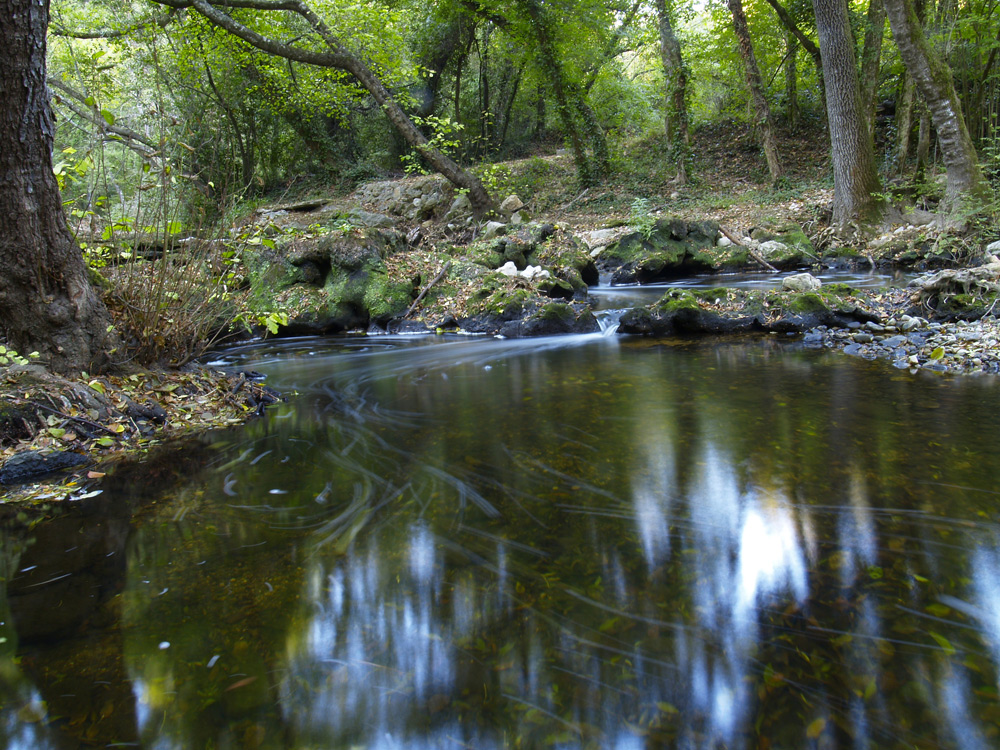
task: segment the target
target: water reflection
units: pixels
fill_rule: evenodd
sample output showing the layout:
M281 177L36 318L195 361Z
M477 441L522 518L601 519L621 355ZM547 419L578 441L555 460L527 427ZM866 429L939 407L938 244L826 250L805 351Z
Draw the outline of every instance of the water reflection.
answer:
M168 494L124 480L105 486L112 507L141 494L150 505L110 523L105 515L73 521L114 553L115 571L102 573L86 612L57 632L21 614L29 574L83 584L89 575L43 536L45 571L21 537L3 540L6 597L0 598L1 746L63 747L95 741L161 747L988 747L997 742L1000 638L1000 546L991 486L1000 455L989 417L997 398L989 382L921 380L869 363L791 350L770 339L749 343L612 342L595 335L538 342L360 340L291 342L247 354L279 389L299 391L295 400L242 433L213 435ZM60 703L70 671L85 684L76 693L113 694L72 715ZM43 606L58 612L66 596L51 588Z

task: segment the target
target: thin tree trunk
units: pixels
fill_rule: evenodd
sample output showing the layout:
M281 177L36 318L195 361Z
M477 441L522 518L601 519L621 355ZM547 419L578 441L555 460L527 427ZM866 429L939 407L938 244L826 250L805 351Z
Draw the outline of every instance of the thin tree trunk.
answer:
M750 90L755 120L755 127L760 135L772 183L776 183L782 178L782 170L778 154L778 148L774 133L774 125L770 109L764 93L764 87L751 40L746 17L741 0L727 0L733 19L734 27L743 61L747 83Z
M475 213L482 216L495 206L480 180L433 146L408 117L374 71L359 57L348 50L331 31L320 17L302 0L290 0L277 5L266 0L247 0L242 6L263 11L291 12L303 18L323 40L330 52L319 52L284 43L264 36L244 25L206 0L153 0L160 4L176 8L192 7L212 23L266 53L311 65L342 70L351 74L369 93L384 112L401 137L413 148L420 153L433 168L456 186L467 191Z
M956 93L950 69L928 42L918 19L912 0L884 0L894 38L902 59L930 113L931 120L937 133L946 169L946 185L945 212L952 213L959 211L967 203L978 203L986 199L988 190L979 165L978 159L964 120L961 103Z
M869 0L861 62L861 101L866 114L869 131L874 134L882 46L886 21L886 12L883 0Z
M827 89L826 97L834 178L833 226L844 229L851 224L869 224L879 219L883 207L881 199L875 196L881 191L877 172L872 139L861 100L854 46L846 3L841 0L813 0L814 9Z
M798 42L794 35L791 31L786 30L786 58L785 67L786 99L787 105L786 114L789 126L793 129L797 127L800 118L797 91L797 56Z
M768 4L773 8L784 26L796 39L813 61L816 71L823 104L822 110L825 118L825 81L820 48L797 26L788 11L775 0L767 0Z
M896 173L898 177L904 175L911 155L912 143L913 118L915 107L915 89L912 77L904 70L901 91L899 95L901 101L897 103L896 112L897 137L896 160Z
M109 332L110 319L106 309L89 284L84 260L68 229L52 164L54 123L46 83L46 33L49 17L49 0L0 0L0 43L4 51L0 58L0 329L9 344L23 356L35 351L52 370L66 372L97 369L106 366L117 339Z
M686 106L687 86L687 77L683 62L681 46L674 32L667 6L666 0L656 0L661 58L665 80L665 108L664 121L665 133L670 151L670 156L676 164L678 184L685 184L687 180L686 162L689 143L688 115Z

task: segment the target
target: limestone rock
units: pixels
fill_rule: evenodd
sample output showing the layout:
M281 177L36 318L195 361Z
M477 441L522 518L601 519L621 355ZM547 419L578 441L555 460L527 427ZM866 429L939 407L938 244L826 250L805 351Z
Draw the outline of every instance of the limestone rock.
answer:
M509 213L514 213L522 209L525 205L517 195L514 194L507 197L500 205L500 210Z
M485 226L482 237L484 239L491 239L503 233L506 227L505 223L494 221L489 221Z
M782 289L787 291L800 292L808 292L817 290L823 285L820 280L808 273L801 273L786 277L782 283Z

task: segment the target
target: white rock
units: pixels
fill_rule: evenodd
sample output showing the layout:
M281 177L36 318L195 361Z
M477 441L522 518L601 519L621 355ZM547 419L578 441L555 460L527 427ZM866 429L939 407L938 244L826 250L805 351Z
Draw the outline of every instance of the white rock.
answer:
M501 204L499 208L503 211L512 213L520 210L525 205L516 194L508 196Z
M590 249L599 248L603 249L621 233L620 230L612 229L604 229L580 233L578 236Z
M782 282L782 289L788 291L803 292L814 291L820 288L823 284L820 280L808 273L802 273L785 277Z
M517 225L522 224L524 220L521 211L516 211L518 212L513 213L511 217L511 223Z
M725 235L721 235L717 241L717 246L722 247L729 247L733 244L731 239Z
M493 221L489 221L485 227L482 236L483 239L490 239L500 234L506 225L501 222Z
M773 240L768 240L770 241L761 242L757 248L760 253L766 257L779 254L787 253L789 249L786 244Z
M590 251L590 257L597 258L606 248L606 246L599 246Z
M986 245L985 252L996 255L996 254L1000 254L1000 241L996 241Z
M518 275L518 271L516 266L513 261L509 261L498 269L500 273L504 275L509 277L513 277Z

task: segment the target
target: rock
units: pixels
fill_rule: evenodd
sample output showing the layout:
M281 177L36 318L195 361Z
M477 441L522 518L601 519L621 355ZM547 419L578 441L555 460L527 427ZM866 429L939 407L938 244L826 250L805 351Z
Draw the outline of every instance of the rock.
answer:
M623 233L621 229L612 228L580 233L578 236L590 249L600 248L602 249L612 242Z
M872 343L873 339L872 334L868 333L856 333L853 337L853 342L860 344L865 344Z
M994 241L986 246L985 252L996 255L996 254L1000 253L1000 241Z
M334 218L334 222L345 219L358 226L373 228L390 228L394 226L394 220L387 215L370 212L359 209L354 209Z
M504 223L496 221L489 221L485 226L482 237L484 239L491 239L503 233L506 228Z
M61 470L81 466L88 463L89 459L82 454L66 451L56 451L46 454L39 451L24 451L13 456L6 461L0 469L0 484L8 485L27 482Z
M509 277L513 277L518 275L518 270L516 264L512 261L508 261L502 266L497 270L502 274Z
M536 266L528 265L524 270L520 271L518 275L528 280L535 279L546 279L550 277L550 273L542 268L541 266Z
M732 240L728 237L722 234L719 238L716 243L718 247L729 247L733 245Z
M790 248L786 245L776 240L768 240L760 243L757 249L760 254L766 259L776 256L783 256L789 254Z
M453 201L448 211L445 216L446 221L451 220L457 217L470 212L472 208L471 200L469 199L468 195L463 193L458 195Z
M817 290L823 285L820 280L808 273L801 273L786 277L782 282L782 289L787 291L802 292L808 292Z
M406 238L407 244L412 247L418 246L422 241L424 237L424 230L422 226L420 227L415 227L408 232Z
M514 213L522 209L525 205L516 194L507 197L500 205L500 210L509 213Z

